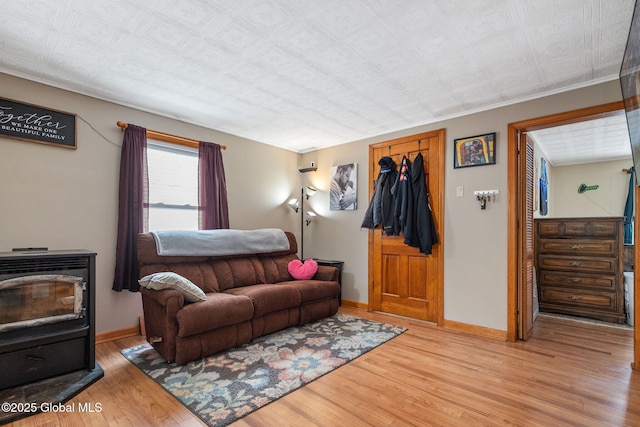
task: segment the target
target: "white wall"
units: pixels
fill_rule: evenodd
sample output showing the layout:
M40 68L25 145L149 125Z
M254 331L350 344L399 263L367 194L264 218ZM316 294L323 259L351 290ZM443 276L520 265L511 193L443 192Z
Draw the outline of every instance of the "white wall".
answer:
M445 270L445 319L502 330L506 330L507 147L507 123L620 100L619 84L614 81L454 119L417 127L301 155L252 141L9 76L0 74L3 97L78 114L78 150L71 150L0 137L0 251L26 246L47 246L52 249L84 248L97 252L97 332L105 332L135 325L142 310L138 293L112 291L116 229L118 171L122 133L114 124L119 120L174 134L221 143L230 147L224 154L232 228L278 227L299 232L299 217L283 204L287 199L299 193L301 184L314 184L320 191L308 203L321 217L305 230L305 256L345 260L343 299L366 303L368 299L367 230L359 228L368 203L368 144L442 128L446 129L445 215L444 220ZM497 165L458 169L452 169L453 139L486 132L497 132ZM355 211L328 211L329 167L350 162L358 163L358 188L359 208ZM500 189L499 198L482 212L473 196L473 190ZM317 162L318 171L300 175L296 168L307 165L311 159ZM465 188L464 198L455 198L457 185Z
M446 129L445 213L444 222L445 267L444 276L444 318L449 320L501 330L507 329L507 184L507 127L509 123L621 100L619 84L615 80L609 82L453 119L387 134L303 155L301 163L306 164L308 160L316 160L319 170L305 178L324 191L313 197L311 204L322 217L311 226L305 238L305 256L344 260L343 299L368 303L367 231L359 228L368 203L368 146L374 143L442 128ZM328 210L328 198L329 166L352 162L359 163L358 211L338 212ZM497 132L496 165L458 169L453 169L453 139L489 132ZM473 190L499 189L500 193L496 203L491 203L483 211L473 196ZM455 197L457 186L464 186L464 198Z
M612 161L554 167L553 181L550 178L550 195L552 199L554 208L548 217L580 217L603 216L623 216L628 191L629 175L621 170L633 166L632 159ZM598 185L597 189L587 191L581 194L577 190L582 183L588 186Z
M229 147L223 154L227 182L231 228L246 228L275 227L290 230L296 227L295 218L283 204L298 186L298 173L295 167L300 155L263 144L103 101L6 75L0 74L1 97L77 114L77 151L19 140L0 137L0 251L9 251L15 247L44 246L53 249L86 249L97 252L96 329L98 333L134 326L142 312L139 293L111 291L114 269L118 195L118 179L122 131L115 125L118 120L177 135L219 143Z

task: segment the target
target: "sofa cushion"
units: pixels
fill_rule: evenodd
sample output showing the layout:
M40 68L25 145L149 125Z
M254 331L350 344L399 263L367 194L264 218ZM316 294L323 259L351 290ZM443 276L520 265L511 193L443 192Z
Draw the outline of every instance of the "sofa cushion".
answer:
M206 295L206 301L196 304L187 305L181 310L176 315L179 327L178 335L184 337L198 334L247 321L253 317L254 311L253 305L250 299L244 296L238 296L222 293L210 293Z
M206 297L203 291L189 280L182 276L173 272L160 272L148 275L142 278L138 281L141 286L150 289L158 290L171 289L176 290L182 293L186 302L194 302L205 301Z
M249 256L251 257L243 258L229 259L228 262L234 278L234 287L238 287L259 284L267 283L265 277L264 268L258 257L254 256Z
M266 314L281 310L299 306L301 302L300 292L294 287L284 285L282 286L270 284L260 284L258 285L248 286L226 290L224 293L240 296L244 296L249 298L253 304L254 308L254 317L262 316Z
M281 282L276 285L281 286L294 287L300 294L302 304L312 301L316 301L337 296L341 293L340 285L336 282L332 281L308 280L297 280L293 281Z
M318 270L318 265L316 261L312 259L308 259L304 262L298 259L289 262L288 267L289 272L293 278L300 280L306 280L310 279L315 275Z
M293 254L287 254L289 255L275 256L261 256L260 259L262 263L266 279L265 283L274 283L291 280L293 278L288 271L288 264L293 260L298 259L297 255Z
M242 258L233 258L225 260L217 260L210 262L217 278L218 287L221 292L231 288L259 284L266 283L266 280L263 266L258 257L246 257Z

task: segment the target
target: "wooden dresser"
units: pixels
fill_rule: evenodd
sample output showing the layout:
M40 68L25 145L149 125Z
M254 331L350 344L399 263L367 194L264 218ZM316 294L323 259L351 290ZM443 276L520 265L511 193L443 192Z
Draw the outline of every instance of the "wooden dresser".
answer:
M567 218L535 219L535 230L536 266L538 281L538 298L541 312L551 312L593 318L615 323L625 323L623 276L623 217L587 217L583 218Z

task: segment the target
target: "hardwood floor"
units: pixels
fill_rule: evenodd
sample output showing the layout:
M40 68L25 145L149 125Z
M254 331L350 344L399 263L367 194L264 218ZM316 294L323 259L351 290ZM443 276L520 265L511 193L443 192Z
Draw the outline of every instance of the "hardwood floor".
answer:
M640 426L640 372L631 371L633 332L629 329L592 324L545 316L536 321L532 338L526 342L511 343L440 329L428 323L342 307L341 312L408 327L407 332L327 375L236 422L233 426L421 426L434 425L449 426L504 425L541 426ZM199 419L119 354L119 350L144 342L142 337L131 337L97 345L97 357L106 374L103 378L67 403L100 403L102 411L98 413L42 413L16 422L8 426L181 426L204 425Z

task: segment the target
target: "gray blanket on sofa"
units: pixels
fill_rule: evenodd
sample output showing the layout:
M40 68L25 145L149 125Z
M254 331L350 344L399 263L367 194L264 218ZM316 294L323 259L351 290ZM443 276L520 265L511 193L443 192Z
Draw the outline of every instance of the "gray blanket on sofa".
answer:
M290 250L289 241L283 230L270 228L268 229L246 230L225 229L211 230L173 230L152 232L156 245L158 255L167 256L221 256L266 253Z

